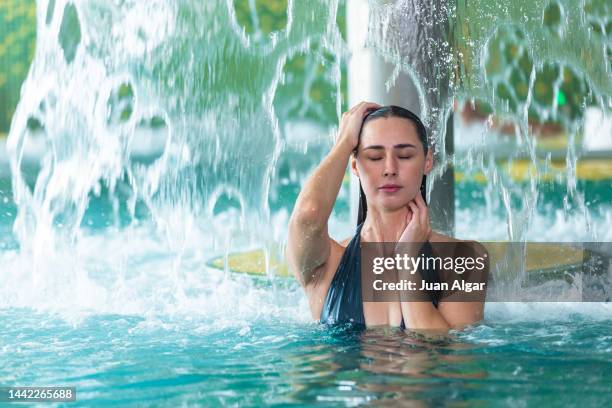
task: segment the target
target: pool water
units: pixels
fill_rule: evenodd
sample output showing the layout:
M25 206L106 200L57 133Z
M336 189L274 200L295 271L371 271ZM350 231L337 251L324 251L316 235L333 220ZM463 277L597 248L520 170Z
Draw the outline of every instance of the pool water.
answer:
M4 189L0 202L3 213L0 288L0 377L4 386L76 386L78 400L69 406L326 406L395 405L426 406L567 406L602 407L612 403L612 308L609 303L487 303L483 322L447 337L429 337L386 327L357 332L341 328L330 330L312 322L304 294L295 279L259 278L208 268L205 262L225 249L210 242L209 229L180 212L169 218L176 222L169 242L165 240L144 212L131 221L119 210L119 226L113 220L111 205L102 199L92 200L84 220L82 233L75 247L56 248L58 256L43 260L42 275L32 275L32 261L20 250L10 231L15 212L10 192ZM503 217L478 220L479 186L459 183L456 193L476 207L458 209L457 228L460 234L470 232L470 224L490 234L505 234ZM572 229L581 222L575 217L555 219L543 206L535 224L548 227L536 233L550 240L560 229L577 238ZM281 225L290 208L277 208L271 220ZM604 187L590 190L596 201L610 192ZM605 219L594 212L600 234L605 237ZM347 237L352 227L349 222L336 228ZM543 202L555 200L543 187Z
M35 313L24 309L0 310L0 323L4 329L0 335L1 377L4 384L77 386L77 406L238 406L312 406L406 405L415 406L565 406L602 407L610 404L612 339L609 305L585 308L569 306L562 312L554 305L522 306L517 312L511 305L490 305L483 323L462 332L452 333L446 338L429 338L392 329L370 329L361 333L340 329L328 330L300 319L296 315L255 317L251 320L230 319L222 324L206 314L148 319L142 316L116 315L94 315L74 326L52 315Z

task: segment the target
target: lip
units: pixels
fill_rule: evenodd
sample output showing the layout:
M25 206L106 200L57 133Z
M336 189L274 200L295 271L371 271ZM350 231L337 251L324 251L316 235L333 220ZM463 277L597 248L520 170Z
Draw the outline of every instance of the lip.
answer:
M394 192L399 190L402 187L394 184L389 184L381 187L379 189L386 192Z

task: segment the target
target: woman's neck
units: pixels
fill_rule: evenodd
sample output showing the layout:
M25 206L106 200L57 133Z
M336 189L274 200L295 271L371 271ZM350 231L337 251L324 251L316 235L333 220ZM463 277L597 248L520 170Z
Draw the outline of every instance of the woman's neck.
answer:
M397 242L399 239L407 224L406 220L408 212L408 207L403 207L394 211L385 212L372 209L368 209L364 223L361 232L362 237L366 237L365 242Z

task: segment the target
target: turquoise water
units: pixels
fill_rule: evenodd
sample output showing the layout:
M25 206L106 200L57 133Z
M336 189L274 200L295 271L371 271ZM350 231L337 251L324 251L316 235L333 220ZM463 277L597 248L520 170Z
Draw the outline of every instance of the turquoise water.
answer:
M15 208L10 201L10 192L4 189L1 198L3 248L0 254L4 267L0 301L0 377L3 385L76 386L78 400L69 406L347 406L408 404L418 406L569 406L600 407L612 403L612 309L609 303L487 303L484 322L460 332L453 332L446 338L430 338L394 329L370 329L360 334L340 329L328 330L311 321L303 291L293 279L258 279L207 268L197 247L206 240L197 238L183 250L179 267L172 252L151 238L147 213L141 213L130 223L122 209L118 211L120 228L115 228L112 205L103 199L92 200L83 222L85 232L77 246L62 261L52 260L44 267L48 274L38 286L31 282L29 261L20 259L17 242L9 236ZM458 208L458 230L468 231L474 220L461 219L462 214L477 214L483 193L477 184L459 183L455 192L461 201L477 207ZM572 227L571 216L567 225L544 212L537 221L558 224L548 232ZM542 188L542 212L556 199L554 188ZM602 200L609 192L603 183L588 184L590 193ZM284 192L276 214L282 214L293 200Z
M0 376L5 384L68 385L77 387L77 403L70 406L263 406L341 406L413 404L417 406L564 406L601 407L611 404L612 352L611 320L601 319L595 307L578 314L579 308L568 307L568 316L555 316L554 307L542 308L549 314L531 321L528 315L539 308L526 306L522 317L512 317L499 305L488 308L489 317L480 325L445 339L428 339L391 329L372 329L360 334L326 330L315 324L298 322L291 316L265 316L242 322L230 319L224 327L205 315L148 320L140 316L101 315L89 317L75 326L55 317L22 309L0 310L0 323L4 329L0 335Z

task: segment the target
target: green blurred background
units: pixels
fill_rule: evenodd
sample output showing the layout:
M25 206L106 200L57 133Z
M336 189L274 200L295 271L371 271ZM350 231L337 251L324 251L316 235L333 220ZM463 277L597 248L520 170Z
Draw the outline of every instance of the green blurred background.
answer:
M333 75L332 64L336 57L328 53L319 44L313 43L309 50L298 53L287 60L284 79L278 87L275 107L277 114L281 120L293 118L311 119L323 125L330 125L337 122L335 96L337 91ZM21 86L26 77L35 52L36 32L36 0L1 0L0 5L0 138L8 133L12 116L18 101ZM260 40L265 41L271 33L283 30L287 24L287 0L255 0L256 13L252 12L249 0L234 0L236 15L239 23L254 41ZM346 4L344 0L339 2L337 22L343 34L346 32L345 17ZM342 64L341 86L342 106L345 110L347 103L347 90L345 64Z
M0 136L8 133L11 119L18 101L21 85L26 76L35 51L36 25L36 8L34 0L1 0L0 5Z
M308 51L293 56L287 61L284 80L278 88L276 110L281 121L294 118L311 119L323 125L332 125L338 120L335 100L336 86L333 77L332 63L337 56L330 55L315 43ZM1 0L0 5L0 135L7 135L22 85L35 52L36 24L36 0ZM528 114L530 123L547 124L552 131L560 132L572 121L579 118L585 106L596 104L589 82L580 71L570 64L551 61L537 67L532 101ZM510 112L515 112L520 103L525 102L528 95L530 76L535 62L524 32L511 25L499 28L487 45L484 69L490 89L494 92L496 101ZM471 51L480 46L491 22L490 13L500 13L493 2L485 0L469 3L457 0L458 12L468 17L456 22L455 43L457 53L461 54L459 69L467 71L473 68L470 59L475 57ZM263 40L271 33L283 30L287 23L287 0L234 0L238 22L254 41ZM590 42L603 45L608 75L612 68L612 23L609 3L604 0L587 0L576 6L584 16ZM545 7L539 21L529 23L529 32L536 32L553 40L560 38L568 11L555 1L549 1ZM487 115L496 109L486 99L476 97L475 110L479 115ZM342 110L347 109L346 65L343 60L340 89ZM459 72L463 89L476 94L481 84L470 84L471 72ZM344 37L346 32L345 16L347 0L339 1L337 22ZM518 8L527 15L539 16L538 4L531 9ZM560 114L552 118L547 112L555 104ZM553 83L559 83L558 92L554 91ZM524 2L511 2L511 7ZM580 54L585 50L572 50ZM584 59L589 59L588 51Z

